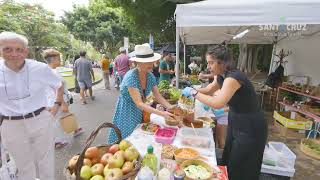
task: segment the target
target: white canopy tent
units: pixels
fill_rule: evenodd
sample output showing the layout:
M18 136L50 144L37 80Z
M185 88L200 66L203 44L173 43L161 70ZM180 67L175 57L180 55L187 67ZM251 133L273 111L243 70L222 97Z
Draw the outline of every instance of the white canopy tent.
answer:
M179 52L179 45L180 38L184 45L211 44L218 44L247 29L251 30L244 37L231 41L231 43L266 44L276 44L283 40L293 39L296 40L304 37L318 35L320 31L320 0L261 0L257 1L247 0L225 0L221 1L215 0L206 0L201 2L186 4L178 4L175 12L176 22L176 34L177 52ZM176 77L179 78L179 63L176 63ZM179 58L179 53L177 53L177 61ZM273 65L271 65L270 72Z

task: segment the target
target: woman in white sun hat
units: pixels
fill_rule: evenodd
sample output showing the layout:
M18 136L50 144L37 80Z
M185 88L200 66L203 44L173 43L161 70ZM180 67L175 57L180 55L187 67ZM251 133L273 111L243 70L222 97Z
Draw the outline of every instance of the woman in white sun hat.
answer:
M154 113L158 115L162 116L166 118L172 118L174 115L166 111L160 111L152 107L145 103L145 97L149 95L152 92L156 99L156 101L163 105L170 110L173 106L163 98L159 92L155 78L151 71L152 71L154 62L160 59L161 55L157 53L154 53L149 44L144 44L140 45L135 45L135 56L129 59L137 64L136 68L131 70L126 73L120 86L120 95L116 106L116 110L113 118L113 122L121 131L123 138L127 137L131 134L138 124L142 122L143 115L143 111L149 113ZM117 141L117 137L113 129L110 133L108 142L111 143Z

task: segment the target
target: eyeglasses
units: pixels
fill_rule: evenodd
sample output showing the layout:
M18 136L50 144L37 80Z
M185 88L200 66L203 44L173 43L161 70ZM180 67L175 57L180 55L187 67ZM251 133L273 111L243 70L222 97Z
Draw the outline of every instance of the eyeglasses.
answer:
M9 100L13 101L20 100L27 98L31 96L29 85L29 72L27 67L26 69L26 79L20 79L19 83L13 82L9 82L8 80L8 76L6 75L6 71L4 70L0 70L2 72L3 76L3 77L5 88L6 95L8 99ZM19 86L14 89L16 90L13 91L9 89L9 92L8 89L10 87L10 83L12 84L12 83L16 85L19 84ZM11 85L12 88L13 85ZM21 83L22 81L22 85Z
M2 47L2 51L6 53L12 53L14 52L19 53L23 53L25 50L25 48L18 48L6 47Z

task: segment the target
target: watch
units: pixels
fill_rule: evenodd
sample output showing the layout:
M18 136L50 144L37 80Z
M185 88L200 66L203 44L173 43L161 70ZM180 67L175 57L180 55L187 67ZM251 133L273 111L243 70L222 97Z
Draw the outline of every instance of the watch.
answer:
M55 102L53 103L59 106L63 105L62 104L61 102Z
M190 92L191 96L194 97L198 94L198 91L196 89L192 89Z

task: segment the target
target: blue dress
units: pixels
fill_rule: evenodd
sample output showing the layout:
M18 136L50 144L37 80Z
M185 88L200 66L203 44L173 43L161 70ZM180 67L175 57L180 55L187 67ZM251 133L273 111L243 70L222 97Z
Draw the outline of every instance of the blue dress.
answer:
M143 93L141 87L137 69L132 69L126 73L122 82L120 86L120 95L116 105L115 113L113 119L113 124L117 126L120 130L122 134L123 139L127 137L131 134L138 124L142 123L142 111L136 105L132 99L129 93L128 88L129 87L135 88L139 90L141 95ZM156 80L153 74L150 71L147 75L147 83L145 91L145 96L148 96L152 90L155 85L156 87ZM108 143L111 144L117 141L117 137L113 129L110 131Z

